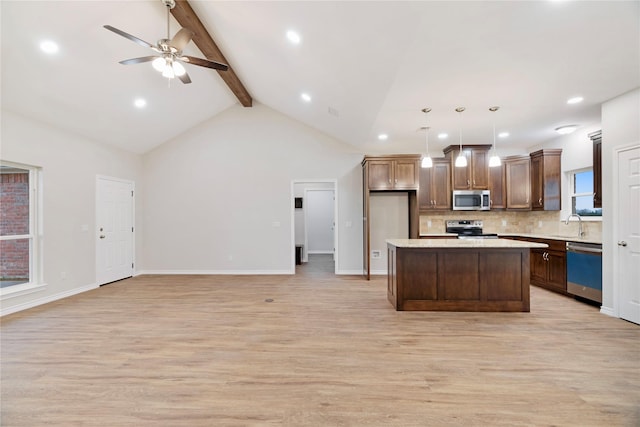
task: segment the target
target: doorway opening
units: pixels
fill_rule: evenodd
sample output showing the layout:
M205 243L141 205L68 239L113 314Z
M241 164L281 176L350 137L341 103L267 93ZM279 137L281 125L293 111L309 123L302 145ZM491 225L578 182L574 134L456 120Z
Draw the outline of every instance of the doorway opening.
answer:
M291 204L292 208L292 256L293 270L297 274L305 270L327 271L335 274L338 270L338 234L336 225L337 221L337 182L334 178L325 180L292 180Z

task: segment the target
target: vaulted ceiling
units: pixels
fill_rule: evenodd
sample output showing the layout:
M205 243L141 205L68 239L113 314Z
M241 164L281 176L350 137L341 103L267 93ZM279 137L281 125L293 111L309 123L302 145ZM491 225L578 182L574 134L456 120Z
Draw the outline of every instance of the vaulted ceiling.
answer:
M491 143L494 119L498 131L508 131L510 135L498 143L506 147L528 147L556 137L554 128L568 124L588 126L599 122L600 103L640 86L640 2L636 1L538 1L411 2L383 1L301 1L297 2L247 1L193 1L189 3L252 99L356 147L361 153L423 152L424 134L420 127L429 125L433 150L458 142L461 128L465 144ZM217 71L186 64L193 83L188 85L163 78L149 63L123 66L117 61L154 54L149 50L102 28L106 23L151 43L166 36L166 9L161 0L137 1L1 1L2 108L42 121L95 140L139 153L146 152L241 102ZM43 39L53 40L61 47L56 55L46 55L38 47ZM296 30L302 41L294 46L286 37L287 30ZM193 42L185 50L186 55L205 57ZM147 100L146 108L138 109L132 103L138 96ZM579 94L585 101L570 106L566 101ZM180 24L171 17L171 34L178 31ZM467 107L461 118L453 109L459 106ZM446 141L435 138L441 131L450 134ZM300 99L303 92L311 97L310 103ZM421 111L426 106L432 109L427 118ZM493 105L501 106L497 113L487 111ZM389 136L384 142L377 137L383 133Z

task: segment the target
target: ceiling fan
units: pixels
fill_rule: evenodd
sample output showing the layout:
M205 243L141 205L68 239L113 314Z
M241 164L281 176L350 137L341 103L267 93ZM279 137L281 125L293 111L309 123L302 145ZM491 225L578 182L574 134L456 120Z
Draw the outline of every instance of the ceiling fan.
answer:
M190 42L194 34L192 31L186 28L181 28L171 40L170 37L169 27L170 19L170 9L175 8L175 0L161 0L167 8L167 38L161 39L154 45L109 25L104 25L104 28L124 37L145 47L151 48L160 55L156 55L134 58L121 61L119 63L124 65L128 65L148 62L152 62L152 66L166 78L171 79L178 77L185 85L192 82L181 62L187 63L213 69L224 71L228 70L228 65L206 59L186 55L182 55L182 51L186 45Z

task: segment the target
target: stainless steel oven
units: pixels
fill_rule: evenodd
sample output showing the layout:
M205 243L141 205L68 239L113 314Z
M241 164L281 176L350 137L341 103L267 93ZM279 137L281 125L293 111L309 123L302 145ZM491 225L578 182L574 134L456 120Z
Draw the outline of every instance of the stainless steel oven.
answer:
M566 242L567 268L567 291L571 294L601 303L602 301L602 263L601 259L602 251L602 244L588 243Z

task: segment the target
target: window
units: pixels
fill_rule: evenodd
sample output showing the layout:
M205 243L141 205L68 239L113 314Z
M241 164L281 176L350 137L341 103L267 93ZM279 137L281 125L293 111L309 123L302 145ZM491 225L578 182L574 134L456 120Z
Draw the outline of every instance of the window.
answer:
M602 215L602 208L594 208L593 203L594 190L593 185L593 169L589 169L571 172L569 175L570 188L569 189L572 209L570 213L582 216L601 217Z
M38 275L36 269L38 265L37 213L36 208L37 193L38 169L33 167L4 162L0 164L0 288L3 296L9 288L27 289L31 284L35 285L38 281Z

